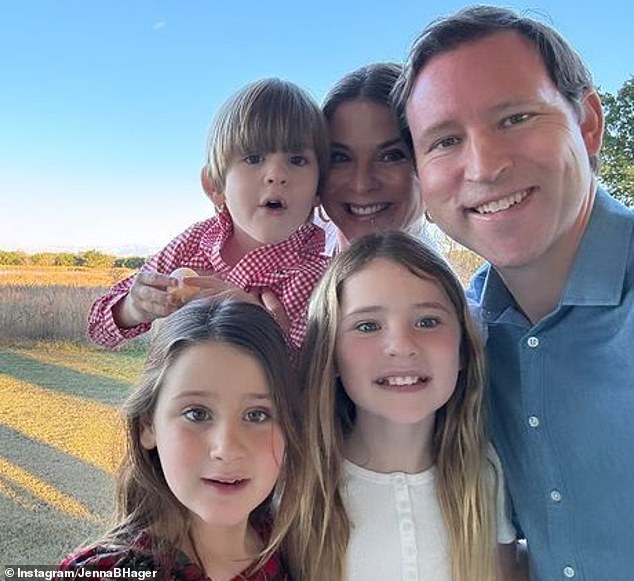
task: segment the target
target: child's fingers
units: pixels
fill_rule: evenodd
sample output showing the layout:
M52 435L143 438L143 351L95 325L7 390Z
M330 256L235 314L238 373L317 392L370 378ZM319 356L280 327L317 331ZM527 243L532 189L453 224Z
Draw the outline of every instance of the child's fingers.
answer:
M135 285L144 285L157 288L166 288L178 286L178 281L168 275L156 272L147 271L143 272L139 272L136 277L135 281Z
M145 284L133 285L130 294L136 308L146 313L152 318L167 316L173 312L179 305L173 303L167 291Z

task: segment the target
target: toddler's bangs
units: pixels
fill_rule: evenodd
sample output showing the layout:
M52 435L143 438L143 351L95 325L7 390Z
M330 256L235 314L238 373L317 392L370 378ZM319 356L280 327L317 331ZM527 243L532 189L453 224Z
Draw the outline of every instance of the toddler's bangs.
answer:
M209 138L209 164L211 177L218 189L222 191L228 165L237 157L255 153L264 154L280 151L288 153L314 149L317 158L321 179L329 164L329 139L325 119L319 107L308 93L293 83L279 79L264 79L248 85L227 101L216 116Z
M293 152L309 148L319 150L319 136L322 131L321 112L301 95L285 86L266 86L263 90L255 91L251 99L245 99L230 112L227 119L225 151L231 151L233 155L252 153L267 153L276 151Z

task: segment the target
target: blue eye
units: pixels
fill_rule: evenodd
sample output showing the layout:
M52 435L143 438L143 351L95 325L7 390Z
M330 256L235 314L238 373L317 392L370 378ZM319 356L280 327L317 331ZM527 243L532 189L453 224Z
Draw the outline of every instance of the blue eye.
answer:
M263 156L259 154L249 154L243 158L243 160L246 164L253 165L260 163L263 161Z
M183 414L185 418L194 423L198 423L207 421L211 419L211 415L209 411L204 408L194 407L185 410L184 414Z
M454 136L450 136L439 140L433 143L429 150L430 151L437 149L447 149L459 144L462 140L458 137Z
M244 418L247 421L253 423L262 423L266 422L272 418L272 414L267 410L259 409L250 410L245 413Z
M356 324L354 329L363 333L369 333L380 329L378 324L374 322L368 321L364 321Z
M510 116L502 120L501 125L503 127L511 127L522 123L533 117L533 115L529 113L517 113Z
M337 164L344 163L350 161L350 157L345 153L340 151L332 151L330 157L330 163L333 164Z

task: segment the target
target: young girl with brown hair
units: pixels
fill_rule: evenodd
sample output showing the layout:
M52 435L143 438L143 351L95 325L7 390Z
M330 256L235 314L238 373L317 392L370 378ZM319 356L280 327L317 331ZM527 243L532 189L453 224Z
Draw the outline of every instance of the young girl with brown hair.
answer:
M302 473L303 456L298 439L298 392L291 371L285 340L277 324L265 310L253 304L233 302L214 303L200 299L187 304L162 322L151 348L140 383L123 406L128 447L118 476L117 523L101 541L67 557L60 566L63 570L136 571L157 571L156 579L200 580L283 581L289 578L280 550L299 504L298 476Z

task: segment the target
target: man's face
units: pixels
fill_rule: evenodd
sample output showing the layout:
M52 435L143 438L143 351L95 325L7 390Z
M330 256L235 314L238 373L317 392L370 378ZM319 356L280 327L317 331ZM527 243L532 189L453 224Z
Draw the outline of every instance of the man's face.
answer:
M598 152L601 143L602 115L599 100L593 92L589 92L582 104L583 112L581 119L553 84L539 54L530 43L515 32L502 32L468 43L432 58L417 76L405 111L412 134L418 174L425 203L432 218L450 236L502 269L550 263L549 258L573 253L592 204L594 182L587 155Z

